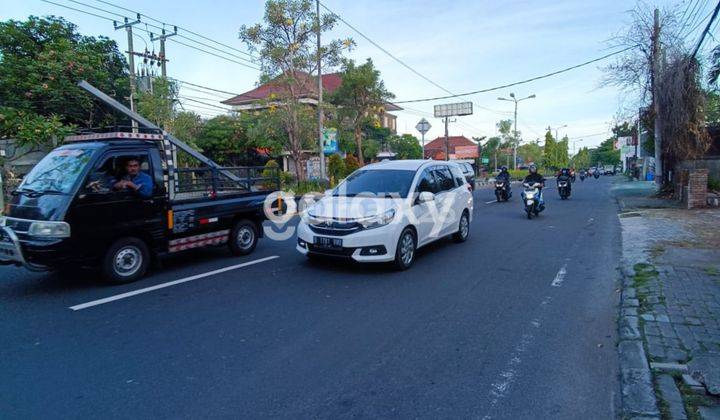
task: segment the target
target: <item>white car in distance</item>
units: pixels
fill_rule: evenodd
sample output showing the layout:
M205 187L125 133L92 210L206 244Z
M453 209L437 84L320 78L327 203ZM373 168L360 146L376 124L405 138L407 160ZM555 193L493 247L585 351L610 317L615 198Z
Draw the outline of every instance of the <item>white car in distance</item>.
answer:
M400 269L407 269L414 263L417 248L452 234L457 242L463 242L468 238L473 211L473 199L471 189L458 165L452 162L423 160L400 160L382 162L368 165L354 172L334 189L327 191L324 197L303 212L297 231L297 251L311 258L318 256L349 258L359 262L392 262Z

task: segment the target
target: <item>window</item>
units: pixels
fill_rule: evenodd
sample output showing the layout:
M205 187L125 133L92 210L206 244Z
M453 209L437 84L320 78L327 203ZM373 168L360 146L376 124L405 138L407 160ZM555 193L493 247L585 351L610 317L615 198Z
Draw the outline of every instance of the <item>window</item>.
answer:
M360 169L352 174L332 192L334 196L346 196L350 197L364 194L371 195L407 197L415 172L408 170L364 170Z
M114 184L127 175L126 168L127 163L132 160L139 160L140 166L140 172L152 177L147 155L113 155L108 157L90 173L86 187L95 192L105 193L112 191Z
M447 191L451 190L455 188L455 183L448 167L446 166L438 166L432 171L435 177L440 191Z
M463 172L467 174L475 173L474 172L473 166L468 163L464 163L463 166Z
M422 174L419 180L417 190L418 193L423 192L427 192L438 193L439 191L436 181L432 173L429 169L425 169Z
M462 172L458 167L452 166L451 165L450 169L453 176L455 178L456 186L463 186L465 183L465 178Z

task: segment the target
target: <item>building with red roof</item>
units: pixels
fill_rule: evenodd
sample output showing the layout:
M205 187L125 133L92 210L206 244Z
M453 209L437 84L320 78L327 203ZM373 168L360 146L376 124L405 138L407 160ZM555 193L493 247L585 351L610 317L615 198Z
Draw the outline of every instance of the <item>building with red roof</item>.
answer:
M445 138L443 135L442 137L438 137L425 145L424 152L425 158L437 160L445 160L446 147ZM461 135L462 136L448 136L448 147L451 160L456 156L456 147L469 147L467 146L477 147L477 143L474 142L466 137Z

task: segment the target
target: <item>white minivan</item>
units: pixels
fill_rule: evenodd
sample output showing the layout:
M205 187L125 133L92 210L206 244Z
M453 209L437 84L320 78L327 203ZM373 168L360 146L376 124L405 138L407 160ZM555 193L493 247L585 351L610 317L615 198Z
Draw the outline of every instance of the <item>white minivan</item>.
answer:
M309 257L324 256L349 258L361 262L394 262L399 269L408 269L415 260L416 249L438 239L451 235L459 242L465 241L469 234L473 211L473 199L471 189L458 165L452 162L424 160L399 160L382 162L368 165L354 172L334 189L327 192L323 198L302 212L297 232L297 251Z

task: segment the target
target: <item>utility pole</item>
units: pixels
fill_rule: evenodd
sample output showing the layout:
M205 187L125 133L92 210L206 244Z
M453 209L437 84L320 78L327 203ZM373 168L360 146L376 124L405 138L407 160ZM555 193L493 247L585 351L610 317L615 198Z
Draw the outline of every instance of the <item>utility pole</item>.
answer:
M663 180L662 143L662 123L660 115L661 109L659 103L658 83L657 80L659 76L660 68L660 34L659 9L654 9L654 24L652 40L652 52L651 75L652 96L655 116L654 125L655 161L655 181L658 186L662 186Z
M321 66L321 26L320 5L320 1L316 0L317 36L317 57L318 79L318 119L319 147L320 169L321 179L326 179L324 148L323 135L323 113L322 109L323 93L322 73ZM360 162L361 166L364 162Z
M444 121L445 125L445 160L448 161L449 159L449 142L448 127L448 123L449 117L445 117Z
M124 24L118 25L117 21L113 21L115 30L126 28L128 39L128 49L130 73L129 77L130 81L130 108L132 112L136 111L134 100L135 100L136 89L135 70L134 59L133 38L132 29L133 25L140 23L140 14L138 13L135 21L130 22L126 16L124 19ZM138 126L137 121L133 120L131 121L133 132L137 132Z
M167 75L166 66L167 59L166 61L165 43L166 39L175 35L177 35L177 26L175 26L173 33L166 34L165 29L162 29L161 35L157 36L151 33L150 36L151 43L158 39L160 42L160 55L159 55L161 63L161 76L166 79Z
M511 99L507 99L499 96L498 100L505 101L509 101L514 102L514 129L513 154L513 169L516 170L517 168L517 151L519 140L517 128L517 111L518 103L524 100L531 99L536 97L535 93L529 96L521 99L517 99L514 93L510 93Z

